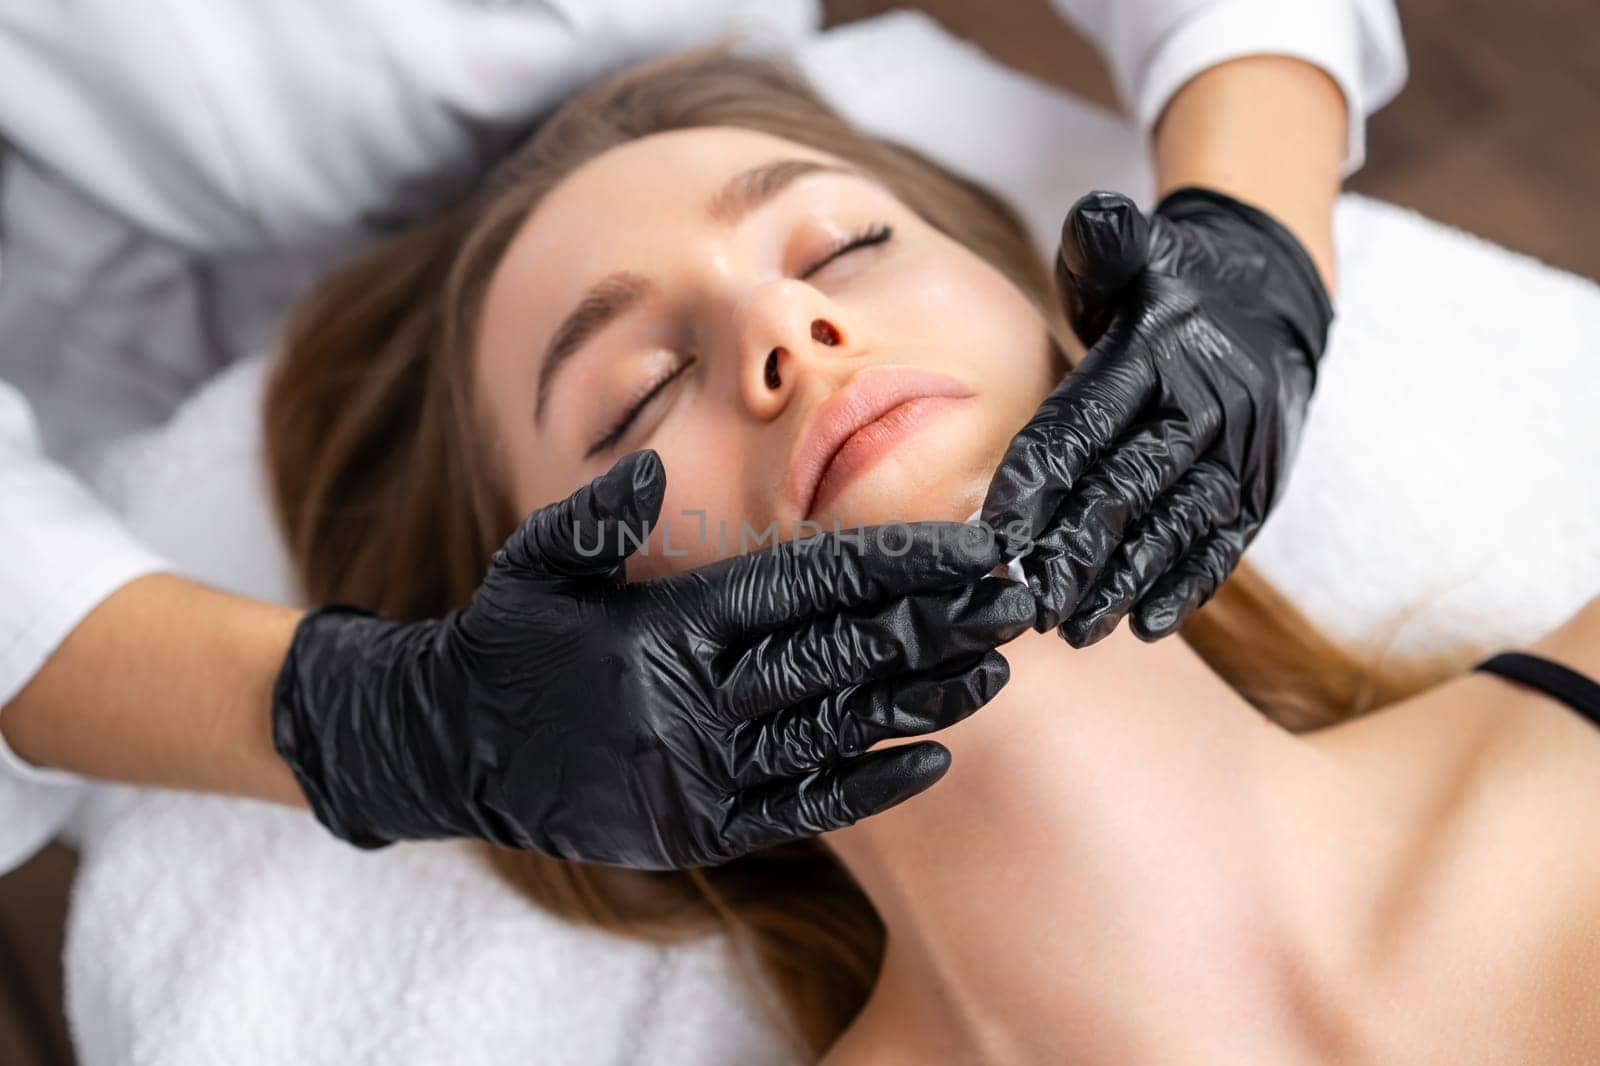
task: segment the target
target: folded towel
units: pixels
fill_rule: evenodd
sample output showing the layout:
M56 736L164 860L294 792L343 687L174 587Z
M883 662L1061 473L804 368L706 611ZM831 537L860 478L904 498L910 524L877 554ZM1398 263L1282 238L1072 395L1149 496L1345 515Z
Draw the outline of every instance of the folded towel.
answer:
M1284 498L1247 557L1332 637L1372 655L1452 656L1462 668L1491 647L1534 640L1600 592L1600 361L1595 355L1600 329L1600 286L1401 209L1356 196L1344 196L1335 215L1341 286L1335 323L1295 470Z
M663 950L569 927L522 903L463 845L406 845L366 854L332 841L306 815L253 803L152 791L104 789L86 806L77 828L84 857L74 900L66 957L69 1013L83 1064L202 1063L762 1063L788 1060L719 943ZM1600 327L1600 288L1393 207L1346 196L1336 218L1344 284L1338 322L1291 487L1250 558L1321 626L1358 648L1453 651L1461 655L1535 637L1600 588L1599 365L1592 355ZM905 139L1012 196L1047 249L1068 203L1090 186L1117 187L1148 200L1151 185L1137 137L1101 112L1001 68L919 16L896 15L830 32L801 55L821 86L857 120ZM117 451L99 483L150 543L209 582L256 595L292 600L290 572L264 506L257 413L262 364L238 366L194 398L169 426Z

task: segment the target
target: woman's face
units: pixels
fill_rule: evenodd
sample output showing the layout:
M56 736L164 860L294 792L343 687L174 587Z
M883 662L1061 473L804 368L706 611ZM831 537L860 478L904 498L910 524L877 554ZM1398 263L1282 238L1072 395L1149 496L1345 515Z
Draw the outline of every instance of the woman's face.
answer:
M657 134L608 150L562 180L523 224L489 283L476 358L477 399L492 434L519 515L561 498L634 449L654 448L664 461L668 484L661 515L647 549L628 561L631 579L680 570L771 541L841 527L926 519L963 520L978 507L1006 444L1058 377L1043 317L1002 273L919 218L880 185L824 153L760 132L717 126Z

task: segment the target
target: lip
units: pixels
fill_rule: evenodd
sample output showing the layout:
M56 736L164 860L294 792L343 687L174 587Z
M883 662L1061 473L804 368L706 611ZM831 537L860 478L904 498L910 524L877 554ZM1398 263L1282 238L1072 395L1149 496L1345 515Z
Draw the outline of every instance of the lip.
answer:
M787 486L791 502L805 519L854 479L956 401L975 395L970 387L945 375L904 367L872 367L857 372L844 386L816 407L791 454Z

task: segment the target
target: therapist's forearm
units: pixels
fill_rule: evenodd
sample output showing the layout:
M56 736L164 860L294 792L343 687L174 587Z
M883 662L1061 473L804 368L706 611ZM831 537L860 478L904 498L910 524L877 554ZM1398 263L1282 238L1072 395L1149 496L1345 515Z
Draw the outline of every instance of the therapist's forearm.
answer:
M1341 186L1339 172L1345 156L1348 118L1345 98L1335 82L1318 67L1288 57L1264 56L1234 60L1206 70L1189 81L1169 102L1155 130L1155 157L1161 193L1189 184L1210 187L1265 210L1285 225L1305 247L1331 293L1337 289L1332 230L1333 208Z
M31 763L108 780L240 795L292 804L304 803L292 774L273 749L270 724L272 687L302 611L226 593L172 574L157 573L128 582L90 612L12 702L0 710L0 732L16 753Z

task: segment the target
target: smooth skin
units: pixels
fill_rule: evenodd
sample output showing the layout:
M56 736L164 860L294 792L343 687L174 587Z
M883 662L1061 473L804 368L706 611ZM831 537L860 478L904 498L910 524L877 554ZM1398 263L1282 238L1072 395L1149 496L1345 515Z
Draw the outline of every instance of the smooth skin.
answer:
M103 779L229 794L301 806L303 799L292 775L273 750L270 731L271 689L302 611L216 590L176 574L153 574L130 582L105 599L74 629L26 687L0 713L0 734L28 762ZM1264 57L1231 62L1201 74L1175 96L1157 130L1156 148L1163 189L1186 184L1211 184L1268 209L1296 233L1332 282L1331 214L1343 144L1344 100L1322 71L1294 60Z
M1543 695L1485 674L1466 675L1389 708L1313 734L1291 735L1266 721L1212 673L1183 641L1140 642L1126 626L1091 648L1072 652L1051 633L1029 633L1004 647L1012 680L989 707L942 735L954 758L946 780L913 803L825 838L867 892L888 927L889 948L878 986L827 1064L1219 1064L1502 1064L1591 1062L1600 1034L1593 993L1600 975L1600 729ZM1587 673L1600 675L1600 599L1533 649Z
M1141 642L1125 627L1083 652L1033 632L1005 645L1012 681L982 712L939 734L954 756L947 778L914 801L826 837L888 927L888 951L878 989L830 1057L833 1063L1419 1063L1579 1061L1600 1035L1585 999L1596 976L1600 770L1600 731L1552 701L1492 677L1468 675L1370 716L1310 735L1293 735L1264 719L1180 641ZM688 280L684 290L642 302L577 357L595 395L648 378L652 336L688 332L699 362L621 446L658 448L685 504L718 501L710 519L780 519L787 446L812 410L859 372L898 365L958 376L974 389L970 407L943 417L835 496L829 512L847 525L885 511L911 520L960 513L976 499L970 478L943 476L1003 452L1015 425L1001 421L1036 402L1008 387L1014 378L1052 387L1043 320L1002 286L982 285L982 266L897 214L895 241L801 285L784 276L784 253L818 231L854 232L856 219L895 211L871 183L830 173L811 176L728 230L699 209L728 176L805 150L747 130L695 129L656 135L611 150L572 174L559 190L559 210L530 219L512 244L479 359L485 423L500 438L515 427L497 420L509 382L538 376L540 352L573 293L515 299L548 283L538 266L582 253L573 289L619 269ZM506 454L528 506L588 473L580 449L606 411L572 407L574 426ZM922 289L963 277L961 316L902 345L895 324ZM1600 603L1535 648L1582 670L1600 672ZM781 387L757 376L773 341L752 342L742 327L793 331ZM987 391L993 347L971 345L963 327L1026 341L1006 348L1006 387ZM621 224L609 221L629 174L668 174ZM852 344L808 344L798 327L820 311ZM740 442L706 454L706 438Z
M1338 281L1332 227L1334 206L1340 191L1339 173L1347 146L1347 105L1336 83L1318 67L1288 57L1262 56L1233 60L1200 73L1175 95L1157 123L1154 144L1160 196L1182 186L1195 185L1217 189L1268 212L1292 232L1310 254L1330 295L1336 293Z

